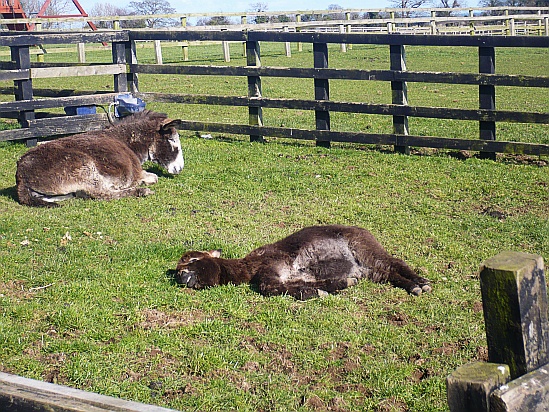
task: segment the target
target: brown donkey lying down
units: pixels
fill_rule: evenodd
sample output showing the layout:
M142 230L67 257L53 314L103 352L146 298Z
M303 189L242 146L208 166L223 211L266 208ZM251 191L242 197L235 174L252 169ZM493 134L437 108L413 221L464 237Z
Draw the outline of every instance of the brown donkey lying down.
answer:
M152 161L159 164L172 174L180 173L184 165L184 161L177 129L181 121L169 119L166 114L144 111L125 118L112 126L100 131L92 131L54 140L31 149L18 160L16 175L17 192L19 202L24 205L49 207L58 206L58 202L71 198L114 199L131 196L144 196L154 192L147 188L140 187L141 184L151 185L157 182L158 176L142 169L142 164L146 161Z
M307 227L277 242L260 247L241 259L221 259L219 250L204 252L191 251L184 254L177 264L175 279L178 283L197 289L230 283L235 284L250 283L257 286L261 294L268 296L286 294L302 300L335 292L356 284L359 279L368 279L374 282L388 282L414 295L419 295L424 292L430 292L429 280L419 276L403 261L390 255L368 230L352 226L330 225Z

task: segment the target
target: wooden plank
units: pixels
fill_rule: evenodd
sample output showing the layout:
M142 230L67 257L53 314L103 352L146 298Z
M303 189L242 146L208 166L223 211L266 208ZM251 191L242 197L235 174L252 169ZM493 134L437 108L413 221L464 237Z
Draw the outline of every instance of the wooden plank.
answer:
M79 66L68 67L60 66L53 68L31 68L31 79L46 78L81 76L110 75L121 74L126 74L126 64L109 64L107 65Z
M97 43L119 41L128 41L129 36L127 31L97 31L95 32L80 32L76 33L66 32L27 32L15 35L8 32L0 32L0 46L29 46L39 44L76 44L81 42L86 43Z
M458 84L533 87L549 87L549 77L542 77L511 75L456 73L452 72L423 72L388 70L369 70L322 68L291 68L277 67L207 66L203 65L183 66L163 66L143 64L132 64L129 68L130 72L153 74L211 75L234 76L258 76L331 79L384 81L397 81Z
M390 115L476 121L480 120L519 123L530 123L549 124L549 113L540 113L470 109L440 108L386 104L340 102L313 100L270 98L251 98L239 96L189 95L144 92L137 95L144 100L167 103L198 104L238 106L251 106L267 108L280 108L306 110L316 110L386 115ZM0 110L2 106L0 102Z
M27 128L0 131L0 141L21 140L32 138L47 137L58 135L73 134L94 130L100 130L108 125L107 114L101 114L78 116L64 116L57 118L38 119L28 122L31 127Z
M527 373L549 362L549 323L548 312L549 306L544 271L544 264L542 256L516 252L503 252L482 263L480 270L480 280L489 356L489 362L508 364L510 368L511 376L514 379Z
M407 34L383 34L361 33L333 33L289 32L291 33L256 31L247 31L248 39L255 41L286 42L328 43L337 44L342 42L356 44L385 44L425 46L462 46L485 47L549 47L549 38L542 36L478 36L456 35L424 35L420 36Z
M118 93L108 93L104 94L56 98L50 99L42 99L26 100L10 102L0 102L0 113L24 110L42 109L63 107L76 106L84 106L91 105L108 104L114 100Z
M514 380L494 391L490 397L490 412L514 412L518 411L539 412L547 412L549 404L549 363L537 369Z
M204 31L190 31L183 28L179 29L173 28L169 31L163 30L132 30L128 32L130 40L134 41L151 40L174 41L181 41L185 40L190 41L210 41L214 40L219 41L247 41L248 37L246 33L240 30L232 30L216 31L212 30Z
M30 69L16 69L14 70L5 70L0 71L0 81L26 80L30 78Z
M490 404L490 396L491 392L510 380L510 374L508 365L480 362L475 362L461 366L449 375L446 381L447 385L447 399L450 412L488 412Z
M474 140L424 136L402 136L391 134L371 134L356 132L341 132L322 130L311 130L287 128L267 127L207 122L183 121L180 126L181 130L204 131L246 135L253 134L260 134L267 136L307 140L313 140L317 139L342 142L383 145L403 145L447 149L480 151L487 150L502 153L512 153L532 155L549 155L549 145L513 142Z
M174 410L152 405L135 402L84 391L68 387L34 380L0 372L0 403L3 412L24 412L28 411L39 412L105 412L109 411L118 412L175 412Z

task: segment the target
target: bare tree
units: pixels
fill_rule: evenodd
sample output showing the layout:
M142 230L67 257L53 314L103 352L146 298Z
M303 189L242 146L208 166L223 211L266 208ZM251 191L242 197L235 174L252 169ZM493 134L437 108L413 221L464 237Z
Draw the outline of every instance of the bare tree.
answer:
M135 15L135 12L131 12L130 10L110 4L106 3L98 3L90 10L89 15L92 16L102 17L109 16L128 16ZM145 27L145 22L142 20L124 20L120 21L120 28L141 28ZM94 21L94 22L98 28L107 29L113 29L113 21Z
M436 7L447 8L459 8L464 7L464 1L460 0L439 0L439 5ZM449 11L444 11L446 12L437 12L438 15L443 16L451 16L453 12Z
M418 8L425 4L429 2L429 0L390 0L390 2L391 6L395 8L410 9ZM402 17L410 17L412 13L412 12L408 11L404 12L404 11L401 13Z
M206 18L202 18L197 21L196 25L199 26L210 26L225 25L229 25L233 23L230 20L227 16L213 16L215 17Z
M249 7L248 11L255 12L266 12L268 9L268 4L263 2L257 2L259 3L250 4L250 9ZM268 16L256 16L251 23L260 24L269 22L269 20Z
M129 8L135 11L136 15L172 14L176 11L167 0L142 0L140 1L131 1L129 4ZM174 23L171 19L154 18L150 18L145 20L147 28L167 26Z
M340 11L343 10L343 7L337 4L331 4L328 6L328 10L335 11L339 11L335 13L331 13L325 17L328 20L341 20L345 19L345 15Z

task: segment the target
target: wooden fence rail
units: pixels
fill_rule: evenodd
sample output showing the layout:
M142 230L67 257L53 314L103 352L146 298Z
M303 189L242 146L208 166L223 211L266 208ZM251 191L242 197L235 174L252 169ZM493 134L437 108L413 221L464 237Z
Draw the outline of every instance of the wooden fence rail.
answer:
M235 31L138 30L90 33L34 33L14 35L0 34L0 45L11 46L12 61L0 64L0 79L14 81L16 102L0 103L0 117L10 117L16 110L23 129L0 132L0 140L31 139L98 128L105 124L105 114L98 114L71 121L43 118L37 120L34 110L47 108L104 104L112 101L117 93L130 91L151 102L165 102L180 104L246 106L249 112L249 124L234 124L185 121L182 126L189 130L251 135L251 140L262 140L262 135L314 140L320 145L329 146L331 141L394 145L398 151L407 152L411 146L480 151L486 157L495 157L496 152L549 155L549 144L496 141L496 123L511 122L549 124L549 113L497 110L495 103L496 88L501 86L549 88L549 77L542 77L495 74L495 48L504 47L549 48L549 36L450 36L428 35L423 36L386 34ZM246 44L247 66L148 65L137 62L135 44L139 41L237 41ZM161 93L139 89L138 75L143 73L162 75L197 75L246 77L248 81L247 96L226 96ZM479 73L472 74L448 72L442 73L407 71L405 51L407 46L472 47L478 49ZM82 42L109 42L112 46L112 64L86 65L39 64L30 62L29 48L36 44L73 44ZM413 106L408 104L407 82L464 84L478 86L479 109L468 109ZM385 70L334 69L329 67L329 43L387 45L391 65ZM70 96L50 91L48 99L35 99L42 91L32 89L32 79L60 76L108 74L114 77L114 93L92 93L88 95ZM330 82L335 79L391 82L392 104L382 104L336 101L330 100ZM310 68L286 68L261 66L260 42L313 43L313 60ZM480 133L467 139L453 139L440 136L419 136L412 133L408 124L409 117L418 117L478 121ZM391 116L393 120L393 133L377 134L358 132L331 131L330 114L334 112L350 112ZM268 77L310 78L314 80L314 100L263 97L261 79ZM315 111L316 130L264 126L263 108L283 108Z

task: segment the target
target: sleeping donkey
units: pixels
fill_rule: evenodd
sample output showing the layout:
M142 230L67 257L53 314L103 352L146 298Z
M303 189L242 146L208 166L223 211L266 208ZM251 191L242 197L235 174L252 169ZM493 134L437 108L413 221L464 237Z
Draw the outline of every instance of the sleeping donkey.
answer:
M221 259L219 249L207 252L190 251L185 253L177 264L175 278L177 282L191 288L200 289L217 285L250 283L256 285L260 293L266 296L288 294L297 299L303 300L335 292L356 284L359 279L368 279L374 282L388 282L414 295L430 292L429 280L419 276L403 261L390 255L368 230L354 226L330 225L307 227L277 242L257 248L241 259Z

